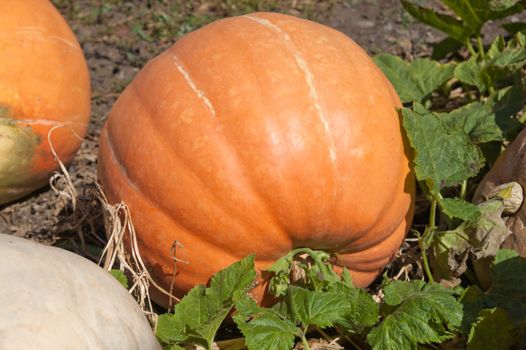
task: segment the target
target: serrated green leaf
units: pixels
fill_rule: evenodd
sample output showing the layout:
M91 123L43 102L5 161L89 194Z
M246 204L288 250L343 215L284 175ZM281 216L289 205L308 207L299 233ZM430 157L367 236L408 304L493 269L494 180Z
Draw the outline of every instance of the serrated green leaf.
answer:
M348 300L352 306L348 313L344 315L341 320L337 322L337 325L349 332L354 333L362 333L364 330L373 326L378 322L379 314L379 310L378 305L368 293L362 289L346 286L344 283L334 286L334 291L340 292Z
M500 249L496 255L492 264L494 267L499 264L508 261L512 261L520 256L518 252L512 249ZM494 273L498 274L498 270Z
M489 4L490 11L487 17L489 20L495 20L507 17L516 14L521 13L524 9L524 5L521 0L491 0L488 2ZM482 2L485 0L477 0Z
M447 113L437 113L437 115L445 124L448 129L463 129L468 135L472 143L478 144L496 141L512 140L521 129L523 125L516 119L515 115L523 109L525 103L521 88L517 86L511 86L495 92L486 103L478 102L474 102Z
M340 282L340 278L334 271L330 262L331 255L321 250L312 250L308 248L300 248L293 250L278 260L266 271L274 273L269 282L269 291L276 296L281 296L285 295L287 289L291 282L290 274L294 266L301 269L305 272L305 280L300 283L314 290L327 290L332 284ZM306 254L308 263L303 262L301 259L295 260L295 257L302 254Z
M245 341L249 350L275 350L290 350L294 345L294 339L300 335L300 331L292 321L285 319L279 314L272 309L261 308L252 300L246 296L236 300L236 309L239 313L233 317L234 320L245 337Z
M462 21L450 16L441 14L431 9L416 5L409 1L405 0L401 0L402 4L406 11L410 13L416 19L435 28L440 30L456 40L463 43L474 33L473 29L465 25Z
M210 287L206 289L206 294L211 297L213 297L217 307L221 307L225 305L232 305L232 299L236 292L245 292L249 290L256 278L256 273L254 269L254 254L246 257L213 275L210 282Z
M470 0L471 5L478 17L483 23L489 20L494 20L498 19L503 18L512 14L522 12L522 4L520 4L520 0Z
M447 113L439 113L437 114L449 129L458 129L462 128L468 135L471 141L476 144L494 141L504 141L503 132L496 119L497 117L490 106L481 102L474 102Z
M480 312L475 323L473 324L469 334L467 345L467 350L484 350L488 349L505 350L510 349L514 343L514 339L513 335L514 327L505 311L495 308L491 309L485 309Z
M477 1L469 0L442 0L443 3L459 17L470 27L473 32L478 32L484 23L484 18L480 18L478 13L477 13L472 6L477 3Z
M256 273L254 269L254 256L250 255L218 272L212 277L209 288L199 285L193 288L176 306L173 314L169 314L163 317L162 330L157 332L159 339L168 343L177 342L189 342L209 348L212 344L216 333L222 322L234 306L234 297L247 292L256 278ZM172 327L174 333L169 333Z
M418 180L426 182L430 189L438 191L444 187L456 185L469 178L476 175L484 163L482 155L477 146L471 143L470 139L463 129L449 129L438 116L427 110L419 104L414 104L413 110L402 108L403 124L411 145L415 152L414 159L415 172Z
M349 299L346 298L344 293L332 292L324 292L310 291L301 287L290 286L286 295L287 304L290 313L296 322L300 322L304 325L316 325L322 328L332 326L337 323L345 321L345 316L352 311L353 306Z
M491 289L491 293L496 293L521 300L526 304L526 259L519 256L517 252L513 250L499 250L492 265L491 270L492 279L493 283ZM524 315L526 321L526 312Z
M513 78L526 64L526 45L518 43L522 40L519 36L512 40L506 43L502 36L498 36L493 42L487 52L483 59L481 55L473 56L468 60L460 63L455 67L454 75L458 80L466 84L476 86L478 90L482 93L490 91L496 87L496 83L506 79Z
M514 117L517 112L521 110L524 102L522 95L517 93L520 89L516 87L509 87L496 93L493 99L489 99L487 103L475 102L448 113L442 113L438 114L448 128L462 128L469 136L470 140L474 143L478 144L496 141L512 140L521 128L522 124Z
M506 23L501 25L509 34L515 34L518 32L520 32L526 30L526 23L524 22L514 22L510 23Z
M454 76L460 81L466 84L476 86L478 90L482 93L486 92L491 84L490 78L487 75L477 57L472 57L468 60L460 63L455 67Z
M184 334L185 330L185 324L182 318L180 313L178 314L163 314L159 315L158 320L156 331L156 336L161 342L169 344L183 341L188 337Z
M128 289L128 280L126 276L123 271L116 269L112 269L110 272L111 275L118 280L118 281L124 288Z
M431 57L434 60L440 60L446 57L450 53L459 50L463 45L462 43L450 37L448 37L434 44L433 45L433 51Z
M418 344L425 344L435 342L441 342L454 336L452 332L458 329L462 318L462 306L455 298L454 291L437 284L427 284L422 281L415 280L410 282L398 281L390 282L384 289L385 303L390 306L389 313L380 324L368 334L367 340L373 349L397 349L404 350L416 349Z
M454 64L443 64L427 59L417 59L411 62L407 62L396 56L388 54L380 54L374 57L374 61L386 75L399 95L402 102L405 103L415 101L421 101L427 96L453 77L453 73L455 68Z
M499 308L505 311L516 328L524 326L526 319L526 259L518 256L518 253L512 250L499 250L491 267L491 273L492 285L486 292L482 292L478 288L472 287L468 288L462 297L462 301L465 311L465 318L462 323L465 333L470 323L474 322L475 318L482 309L493 308Z
M515 116L525 107L525 99L521 86L512 85L498 91L488 100L487 104L492 110L495 115L495 121L502 132L504 139L512 141L524 126L523 124L519 122Z
M481 214L480 210L476 205L461 199L457 198L444 198L439 200L439 204L444 214L451 218L458 218L464 221L473 222L477 221Z

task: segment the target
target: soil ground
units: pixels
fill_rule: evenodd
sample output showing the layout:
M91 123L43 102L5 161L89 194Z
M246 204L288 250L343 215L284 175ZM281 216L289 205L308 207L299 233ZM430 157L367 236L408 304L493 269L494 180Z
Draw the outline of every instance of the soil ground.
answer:
M69 173L75 186L80 193L79 206L91 207L90 196L82 193L96 182L96 166L99 132L114 102L121 92L145 63L174 43L180 36L218 18L256 11L277 11L312 19L333 27L347 34L371 54L387 52L410 58L430 55L431 45L443 38L443 34L415 22L402 8L398 0L225 0L199 0L195 1L173 0L52 0L70 24L83 48L90 70L92 82L92 116L89 132L76 158L69 167ZM49 186L14 203L0 207L0 232L31 238L50 244L57 242L70 249L80 251L76 244L79 227L68 220L70 205L60 200ZM96 219L91 221L88 229L103 235L102 223L94 207Z

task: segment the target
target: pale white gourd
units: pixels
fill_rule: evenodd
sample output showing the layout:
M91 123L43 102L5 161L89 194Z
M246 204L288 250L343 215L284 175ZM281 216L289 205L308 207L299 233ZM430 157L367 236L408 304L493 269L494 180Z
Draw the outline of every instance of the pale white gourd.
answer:
M113 276L86 259L60 248L46 246L29 240L0 233L0 349L5 350L36 349L78 349L87 350L92 349L139 350L161 349L145 317L134 300Z

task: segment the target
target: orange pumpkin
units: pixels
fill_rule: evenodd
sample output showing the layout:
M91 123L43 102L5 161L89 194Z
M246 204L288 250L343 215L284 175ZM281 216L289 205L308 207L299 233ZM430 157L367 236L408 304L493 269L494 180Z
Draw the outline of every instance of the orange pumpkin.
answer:
M71 162L87 130L90 106L90 86L88 70L82 51L73 33L58 11L46 0L25 0L7 1L0 1L0 204L19 198L46 184L53 171L58 168L48 142L48 134L52 128L56 127L50 135L51 142L59 158L65 163Z
M110 202L125 201L130 208L137 233L141 255L156 280L168 290L174 273L174 261L171 250L175 240L183 245L176 252L175 292L179 297L197 283L205 283L212 274L248 254L255 253L258 268L265 268L294 248L307 247L337 253L338 265L350 268L356 286L367 286L397 252L411 221L413 213L414 183L397 113L400 102L390 83L362 49L346 36L323 25L281 14L256 13L217 21L182 38L173 46L145 66L116 102L101 133L98 175Z

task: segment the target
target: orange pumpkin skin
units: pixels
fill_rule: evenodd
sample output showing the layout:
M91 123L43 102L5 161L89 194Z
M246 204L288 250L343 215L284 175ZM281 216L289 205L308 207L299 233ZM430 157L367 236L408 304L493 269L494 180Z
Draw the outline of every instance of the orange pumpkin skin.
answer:
M357 286L368 286L396 253L410 225L413 213L414 183L397 113L400 102L389 82L361 48L346 36L323 25L281 14L255 13L218 21L183 37L172 47L145 66L116 102L101 133L98 176L110 202L126 201L130 209L137 233L141 255L156 280L168 290L174 273L174 262L171 248L176 240L183 245L176 250L177 270L175 292L179 297L197 283L206 283L212 274L248 254L255 253L257 269L264 269L293 248L308 247L338 254L338 266L348 266Z
M67 23L48 0L25 0L7 1L0 1L0 204L19 198L46 184L53 171L58 168L48 143L48 134L52 128L56 127L49 137L58 156L65 164L72 160L86 132L89 119L90 105L90 87L89 74L82 50Z

